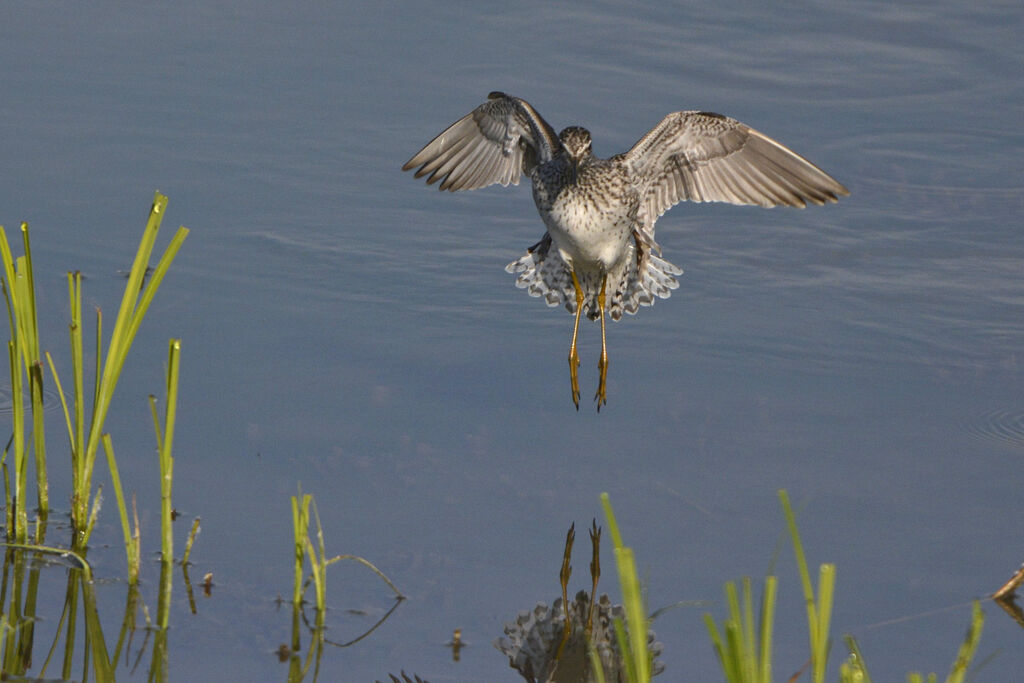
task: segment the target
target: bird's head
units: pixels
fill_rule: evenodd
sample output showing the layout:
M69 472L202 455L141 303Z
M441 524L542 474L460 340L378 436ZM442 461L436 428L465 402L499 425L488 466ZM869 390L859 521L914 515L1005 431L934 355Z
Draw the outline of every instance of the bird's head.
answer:
M564 129L560 132L559 137L562 147L565 152L577 165L592 154L591 149L591 135L589 131L584 128L576 126L572 126Z

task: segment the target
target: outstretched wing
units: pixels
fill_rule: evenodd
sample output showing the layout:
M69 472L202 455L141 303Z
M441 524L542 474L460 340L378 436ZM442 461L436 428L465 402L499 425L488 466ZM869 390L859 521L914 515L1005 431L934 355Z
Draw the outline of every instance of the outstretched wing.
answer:
M848 189L812 163L776 141L732 118L709 112L686 111L671 113L619 158L640 183L644 201L639 213L645 227L651 231L657 218L674 205L685 200L700 202L715 201L768 207L780 205L803 207L809 202L821 205L849 194Z
M441 181L440 190L471 190L499 183L505 186L518 183L522 173L528 173L538 163L549 161L560 146L557 135L546 121L524 100L493 91L487 101L453 124L428 144L402 167L405 172L417 167L415 178L429 174L427 184Z

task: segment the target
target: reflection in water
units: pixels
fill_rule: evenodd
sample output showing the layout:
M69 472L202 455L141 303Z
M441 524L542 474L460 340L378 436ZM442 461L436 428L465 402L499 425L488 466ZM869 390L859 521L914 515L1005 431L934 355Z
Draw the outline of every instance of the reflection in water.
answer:
M7 548L4 558L3 583L0 587L0 612L3 616L3 633L0 639L0 668L5 676L45 676L54 652L63 654L59 661L61 679L70 679L73 671L91 671L97 681L115 681L115 668L122 663L131 675L141 670L148 671L149 680L169 680L167 613L171 591L172 562L162 562L158 591L158 623L152 623L136 582L128 582L123 615L116 643L111 648L103 632L92 570L84 556L65 549L4 543ZM311 680L316 680L324 646L348 647L366 638L393 614L404 599L400 594L392 606L379 620L360 635L345 642L333 642L325 637L325 609L321 603L313 605L315 617L310 621L304 609L308 604L301 600L293 605L293 646L283 645L276 651L282 662L290 662L288 681L302 681L312 669ZM47 599L59 592L46 584L54 570L66 572L64 599L61 603ZM38 623L58 623L52 643L40 642ZM181 561L181 568L192 614L196 612L187 561ZM306 632L310 641L304 662L299 656L300 628ZM48 653L40 668L32 669L38 647ZM40 611L54 608L60 603L63 610L58 618ZM349 555L323 561L323 567L340 559L362 560ZM203 589L208 592L212 586L212 574L203 578ZM134 644L141 627L143 636L137 648ZM75 647L82 642L88 642L88 648ZM145 623L139 624L140 610Z
M1016 591L1024 581L1024 563L1021 566L1011 579L992 595L993 600L1016 621L1017 624L1024 628L1024 611L1016 602L1017 596Z
M290 683L300 683L309 675L311 666L315 663L310 680L316 681L318 677L325 644L340 648L344 648L354 645L366 638L391 617L405 598L400 596L381 618L356 637L344 642L336 642L326 638L325 610L314 609L315 619L310 621L305 611L306 601L293 605L293 621L292 646L282 643L274 652L280 662L289 664L289 671L287 679ZM299 644L301 641L300 622L308 637L309 643L304 662L301 657Z
M332 659L321 680L386 680L388 670L465 683L514 678L503 655L464 648L458 667L440 647L458 623L473 646L503 633L473 625L554 599L556 591L528 591L534 567L501 560L512 546L521 557L542 557L548 540L535 530L593 506L593 492L606 490L656 524L635 524L637 547L658 548L650 582L670 592L679 565L696 561L686 591L717 596L723 578L764 559L778 531L763 510L780 485L818 503L806 523L813 538L840 539L842 580L857 597L856 608L836 610L836 630L953 603L974 592L984 567L1009 575L1005 544L1019 535L1022 471L1005 442L973 440L960 421L994 408L1022 410L1024 303L1021 158L1020 10L1012 2L814 3L785 8L768 3L596 3L570 8L552 3L407 3L400 12L348 3L184 3L133 3L131 12L77 12L65 3L9 3L0 27L5 106L1 127L0 223L31 216L45 236L36 250L45 349L62 349L67 338L65 271L80 267L95 274L84 311L121 300L120 249L134 234L129 204L161 185L197 225L172 274L174 298L157 297L137 351L181 335L190 348L183 377L178 486L182 509L199 509L219 540L203 549L219 591L187 624L172 623L171 668L177 680L206 680L210 660L239 680L284 679L265 653L285 641L287 616L248 618L285 587L271 558L290 538L287 520L267 497L303 481L331 500L322 520L373 559L411 555L421 561L399 577L427 609L403 609L393 648L404 661L380 663L382 630ZM396 167L429 138L424 111L443 124L469 111L492 83L532 97L550 121L587 125L599 157L626 149L667 111L693 106L731 113L808 155L852 189L854 198L827 210L772 212L708 205L678 207L656 225L667 258L688 270L670 305L612 330L611 413L569 421L560 400L568 315L508 293L513 279L497 270L544 234L524 192L485 190L440 197L396 175ZM944 661L962 619L951 615L909 627L869 631L864 640L876 680L901 680L907 651L924 661ZM720 680L720 668L695 616L657 621L667 666L695 680ZM1004 652L985 667L990 680L1017 680L1024 660L1018 625L991 618L985 647ZM113 432L127 454L148 451L153 428L127 413ZM156 360L126 368L119 390L126 406L151 391ZM596 388L597 325L582 334L583 389ZM125 490L151 490L149 475L134 459L123 470ZM777 642L804 642L800 620L780 619ZM414 660L418 642L444 663ZM66 476L54 479L54 498L66 499ZM704 513L680 511L680 497Z
M563 640L566 621L566 612L561 598L557 598L550 608L542 601L531 610L520 612L515 622L507 624L504 629L506 636L495 641L495 646L509 658L510 666L518 671L526 681L553 682L597 681L591 670L587 652L588 636L599 654L604 670L605 681L625 680L625 668L613 625L616 619L625 622L626 616L623 606L613 605L606 593L593 603L586 591L580 590L570 604L568 616L572 632L567 640ZM648 647L654 658L660 656L663 648L656 640L653 631L648 632ZM664 671L664 664L655 658L652 673L656 675ZM594 614L589 637L584 627L590 613Z
M148 651L150 655L150 680L167 681L167 629L151 626L136 584L128 584L121 627L113 651L108 648L100 620L98 603L92 571L84 557L70 551L39 546L28 547L3 544L9 547L4 557L3 584L0 594L0 611L4 616L4 633L0 643L0 659L4 676L46 677L54 653L59 653L55 666L59 666L61 679L70 679L74 670L87 680L89 672L99 681L115 681L114 669L120 661L131 665L131 673L139 667ZM45 588L53 570L66 571L64 597L59 618L39 611L55 606L49 599L40 606L39 598L58 593ZM38 642L37 623L57 622L51 643ZM138 628L137 615L140 608L147 617L142 644L134 652L132 644ZM37 670L32 669L37 646L47 655ZM89 645L85 648L76 648L82 637ZM169 583L160 582L160 591L169 590ZM170 571L170 563L162 563L162 571Z
M400 678L392 674L388 674L392 683L428 683L425 679L421 679L418 675L415 675L411 678L403 671ZM380 683L380 681L376 682Z
M660 258L661 250L655 240L655 223L662 214L681 201L720 202L741 205L805 207L809 203L824 205L850 193L846 187L798 154L734 119L710 112L686 111L670 113L625 153L604 160L593 155L590 131L574 125L558 133L525 100L492 91L485 102L441 133L403 166L431 184L440 181L440 190L472 190L496 184L518 184L520 175L530 176L535 204L548 230L522 257L505 268L517 276L517 286L546 301L549 306L564 305L575 318L569 358L572 401L579 408L577 335L584 307L590 320L600 319L602 340L596 401L598 411L606 402L607 352L605 330L606 313L615 321L672 294L682 269Z
M295 556L292 607L292 623L291 644L281 644L276 652L280 661L288 663L288 682L293 683L303 681L312 669L312 681L318 678L325 644L341 648L351 646L367 637L389 618L405 598L387 576L365 558L353 555L340 555L329 559L325 552L324 537L316 504L310 494L302 494L300 489L299 495L291 498ZM356 638L343 642L330 641L326 637L326 617L327 567L343 560L357 562L372 571L396 594L395 602L382 618ZM306 649L305 661L300 657L302 628L308 633L310 645ZM314 585L314 597L310 602L305 599L306 589ZM311 521L316 521L316 545L311 538ZM306 612L306 606L312 607L314 617L311 622ZM307 560L310 571L309 577L304 579Z
M452 650L452 660L456 662L460 661L461 655L461 649L468 644L462 640L462 631L459 627L454 630L452 639L445 645Z
M495 647L508 657L510 665L531 683L564 683L591 682L599 680L593 670L589 652L593 650L599 658L604 681L625 681L627 665L619 644L614 624L618 620L623 626L628 622L623 606L613 605L606 594L594 599L600 574L599 551L601 531L594 521L591 528L592 559L590 565L592 592L580 590L570 604L567 598L567 586L571 573L570 559L575 536L573 524L567 534L560 578L562 594L550 608L541 601L533 609L520 612L516 621L505 625L505 636L494 641ZM649 629L647 636L647 648L652 658L652 676L664 671L664 664L657 659L663 648Z

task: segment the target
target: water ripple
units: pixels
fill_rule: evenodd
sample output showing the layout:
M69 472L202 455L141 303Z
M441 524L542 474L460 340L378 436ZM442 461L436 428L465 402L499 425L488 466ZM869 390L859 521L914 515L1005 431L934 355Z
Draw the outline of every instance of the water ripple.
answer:
M1024 448L1024 411L1012 411L997 409L981 414L970 420L964 426L965 430L970 436L983 441L995 441L1002 444L1007 444L1019 448Z
M43 395L44 407L45 411L49 412L55 410L60 407L60 398L55 389L48 388L44 388ZM12 412L13 406L11 388L8 386L0 387L0 414L8 414ZM27 409L30 401L27 391L25 394L25 403Z

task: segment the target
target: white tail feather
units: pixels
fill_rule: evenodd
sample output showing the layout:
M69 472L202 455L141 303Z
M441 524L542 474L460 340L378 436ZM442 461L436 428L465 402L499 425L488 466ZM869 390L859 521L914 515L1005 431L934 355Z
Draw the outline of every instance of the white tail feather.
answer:
M675 277L683 273L682 269L648 251L639 264L643 272L639 274L635 246L630 242L621 265L609 272L606 289L609 294L606 302L608 315L614 320L619 320L624 312L633 316L641 306L652 306L657 298L667 298L679 285ZM543 240L521 257L506 266L505 271L516 276L516 287L527 290L531 296L543 298L548 306L564 305L571 314L576 312L576 300L570 272L556 249L550 249L550 243ZM591 320L599 318L598 295L600 284L595 274L579 273L580 284L586 294L584 301L584 311Z

